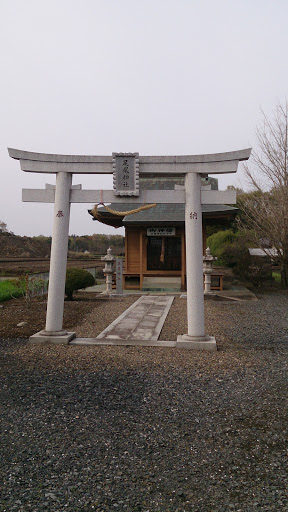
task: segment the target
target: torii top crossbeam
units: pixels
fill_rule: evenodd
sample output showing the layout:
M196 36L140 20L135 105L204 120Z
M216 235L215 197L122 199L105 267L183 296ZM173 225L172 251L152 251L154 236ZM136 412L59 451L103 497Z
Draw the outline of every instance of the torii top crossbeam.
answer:
M179 156L139 156L139 172L146 174L156 173L165 174L185 174L189 172L194 172L202 174L236 173L239 161L248 160L251 152L251 148L236 151L221 153L197 155ZM103 156L65 155L38 153L19 150L18 149L8 148L10 157L15 159L20 160L21 169L28 172L47 173L68 172L74 174L108 174L113 173L113 156Z

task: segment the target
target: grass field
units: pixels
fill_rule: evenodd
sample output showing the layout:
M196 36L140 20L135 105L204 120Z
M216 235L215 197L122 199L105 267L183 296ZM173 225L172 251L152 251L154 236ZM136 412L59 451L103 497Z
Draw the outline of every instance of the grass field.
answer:
M23 295L25 288L24 282L22 285L17 284L17 281L9 280L5 280L7 281L1 281L0 284L0 302L1 302L12 299L13 298L19 297Z

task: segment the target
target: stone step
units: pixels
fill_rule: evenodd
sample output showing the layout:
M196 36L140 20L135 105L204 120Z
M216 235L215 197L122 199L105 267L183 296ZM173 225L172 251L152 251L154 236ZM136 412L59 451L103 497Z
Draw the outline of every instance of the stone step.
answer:
M169 277L144 277L142 287L142 291L170 291L172 292L181 290L181 277Z
M152 283L156 281L160 283L164 283L168 282L170 283L181 284L181 277L179 276L170 276L172 277L166 276L161 277L157 276L152 276L146 277L144 276L143 282Z

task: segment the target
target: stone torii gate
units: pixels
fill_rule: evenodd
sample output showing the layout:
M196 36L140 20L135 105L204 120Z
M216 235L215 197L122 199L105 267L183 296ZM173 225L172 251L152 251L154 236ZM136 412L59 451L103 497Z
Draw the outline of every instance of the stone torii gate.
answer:
M201 186L201 177L211 174L236 173L239 161L248 160L251 152L250 148L232 152L189 156L141 156L137 153L114 153L110 156L80 156L37 153L8 148L10 157L19 160L22 171L52 174L56 174L56 186L46 184L46 189L23 189L22 201L54 203L54 212L50 266L50 273L45 330L41 331L32 337L34 342L68 343L76 334L63 331L63 316L69 228L70 203L108 203L129 202L132 208L144 203L185 203L186 272L187 284L187 307L188 333L178 336L175 346L189 348L216 350L216 338L205 335L204 318L203 270L202 237L202 215L201 204L236 204L236 193L232 191L213 191ZM177 187L173 190L139 190L139 174L185 175L185 187ZM72 174L113 174L114 190L83 190L81 185L72 185Z

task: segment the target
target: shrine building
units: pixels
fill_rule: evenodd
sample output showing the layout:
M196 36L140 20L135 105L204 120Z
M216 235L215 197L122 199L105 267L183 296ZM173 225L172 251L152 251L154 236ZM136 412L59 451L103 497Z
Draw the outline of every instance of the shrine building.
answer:
M157 204L153 207L127 215L127 212L131 210L131 205L123 199L123 203L111 203L108 208L118 213L113 213L100 206L96 209L88 210L93 219L116 228L125 226L125 265L123 279L124 290L132 289L146 291L153 290L153 281L163 282L166 290L170 282L173 289L186 290L185 219L185 203L170 203ZM203 255L206 248L206 228L210 225L220 225L227 226L235 216L237 212L237 208L231 206L202 204ZM154 177L148 176L140 177L140 190L172 190L184 187L184 176L159 176ZM202 178L202 189L213 190L218 190L218 180L212 177ZM122 216L120 212L126 212Z

